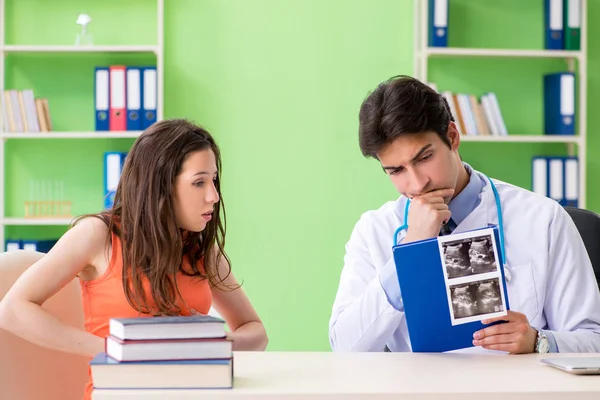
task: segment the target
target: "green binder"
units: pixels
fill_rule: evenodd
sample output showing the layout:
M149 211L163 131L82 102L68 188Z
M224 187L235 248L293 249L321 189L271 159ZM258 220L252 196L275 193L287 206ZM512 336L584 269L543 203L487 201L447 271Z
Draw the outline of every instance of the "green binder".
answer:
M581 0L564 0L564 27L565 31L564 38L564 46L565 50L580 50L580 43L581 11Z

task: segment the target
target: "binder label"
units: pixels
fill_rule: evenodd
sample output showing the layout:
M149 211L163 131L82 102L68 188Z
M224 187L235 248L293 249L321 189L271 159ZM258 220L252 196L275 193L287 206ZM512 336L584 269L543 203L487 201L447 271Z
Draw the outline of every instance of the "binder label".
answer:
M575 85L574 76L571 74L563 74L561 77L561 88L560 109L561 115L566 116L570 116L574 115L574 109L575 95L574 90Z
M555 30L562 30L563 26L563 13L562 0L550 0L550 11L549 9L550 17L550 30L554 31Z
M569 28L576 28L574 29L580 28L581 23L580 20L581 4L581 0L568 0L568 13L567 17L568 19L567 23Z
M434 26L439 28L443 28L447 27L448 11L448 0L434 0ZM437 30L439 36L443 36L445 30L441 30ZM439 32L441 31L441 35Z

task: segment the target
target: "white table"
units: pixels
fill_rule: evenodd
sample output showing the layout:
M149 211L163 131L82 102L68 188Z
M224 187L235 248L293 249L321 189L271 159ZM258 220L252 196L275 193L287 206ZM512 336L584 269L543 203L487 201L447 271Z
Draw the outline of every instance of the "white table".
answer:
M167 399L171 400L206 399L228 400L289 399L297 400L312 399L343 400L368 399L393 399L428 400L432 399L459 400L521 400L555 400L600 399L600 375L580 376L571 375L540 363L541 355L467 354L364 353L296 352L236 352L234 356L234 388L222 390L127 390L95 391L92 400L103 400ZM600 354L580 354L576 356L600 357ZM553 356L574 356L567 353Z

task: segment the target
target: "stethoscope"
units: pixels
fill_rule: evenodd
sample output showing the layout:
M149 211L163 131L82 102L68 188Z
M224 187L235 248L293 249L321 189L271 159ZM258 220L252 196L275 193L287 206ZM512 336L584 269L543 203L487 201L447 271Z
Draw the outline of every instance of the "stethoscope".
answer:
M510 282L511 278L511 274L509 269L506 266L505 258L506 256L504 240L504 234L502 214L502 210L499 195L495 185L492 180L488 177L484 175L489 182L493 193L497 211L499 231L500 242L501 252L501 262L504 268L506 281ZM410 199L407 199L404 211L404 224L397 229L394 234L393 242L393 246L397 246L397 238L399 233L403 230L408 230L408 213L410 205Z

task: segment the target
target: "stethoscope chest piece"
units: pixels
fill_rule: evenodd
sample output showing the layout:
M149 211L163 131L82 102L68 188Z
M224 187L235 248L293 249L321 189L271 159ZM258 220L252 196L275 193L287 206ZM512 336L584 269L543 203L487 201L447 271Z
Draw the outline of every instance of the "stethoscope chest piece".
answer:
M504 266L504 271L505 279L507 283L510 283L512 279L512 274L510 268Z

